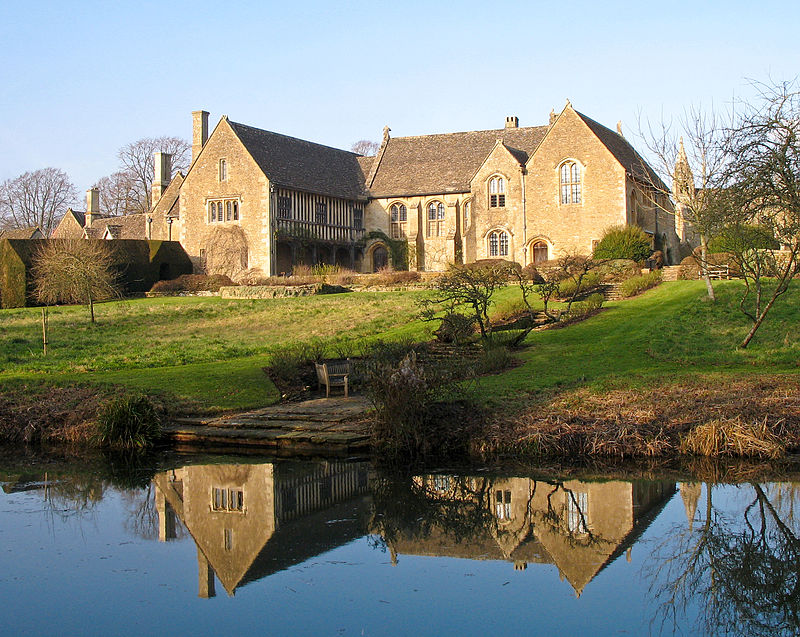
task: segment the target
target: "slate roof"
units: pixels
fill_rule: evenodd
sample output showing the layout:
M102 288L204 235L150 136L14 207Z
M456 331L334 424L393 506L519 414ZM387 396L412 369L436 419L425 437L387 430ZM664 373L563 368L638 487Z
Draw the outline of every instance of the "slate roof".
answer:
M576 111L577 115L581 118L598 138L615 157L620 163L633 177L646 183L652 183L655 187L664 192L669 192L668 188L655 172L623 136L609 129L588 117Z
M378 157L379 165L372 183L368 185L372 197L405 196L469 191L471 179L492 150L498 139L502 140L516 158L523 164L539 145L549 126L510 128L408 137L389 138L382 153Z
M263 130L228 120L229 125L267 177L277 186L344 199L365 200L364 177L359 161L360 156L354 153Z
M80 227L85 227L85 212L72 210L72 209L68 207L67 214L71 214Z
M129 215L106 218L93 223L92 228L85 229L92 239L98 234L97 238L102 238L107 228L113 239L147 239L146 222L147 215L141 213Z
M20 228L13 228L4 230L0 230L0 239L6 238L7 239L23 239L44 238L43 234L38 226L30 226L32 227ZM35 236L37 232L40 233L38 237Z

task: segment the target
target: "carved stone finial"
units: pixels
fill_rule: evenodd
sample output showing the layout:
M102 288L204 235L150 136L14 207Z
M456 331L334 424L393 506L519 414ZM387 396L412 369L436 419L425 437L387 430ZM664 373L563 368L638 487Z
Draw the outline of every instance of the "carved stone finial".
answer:
M390 128L388 125L383 127L383 140L385 141L389 139Z
M556 119L557 117L556 113L555 112L552 108L549 117L549 124L552 125Z
M624 137L624 135L622 129L622 122L620 119L617 123L617 131L619 135Z

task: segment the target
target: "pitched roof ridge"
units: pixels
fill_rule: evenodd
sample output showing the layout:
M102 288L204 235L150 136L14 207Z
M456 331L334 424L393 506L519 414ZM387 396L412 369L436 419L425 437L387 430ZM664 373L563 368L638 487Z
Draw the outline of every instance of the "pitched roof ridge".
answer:
M478 133L503 133L509 131L531 131L550 128L546 125L539 126L534 126L510 128L487 129L460 131L445 133L437 133L417 135L394 137L391 139L396 140L418 139L423 138L444 137Z
M262 133L275 136L313 146L320 147L352 155L355 157L362 157L363 155L350 151L320 143L307 140L277 132L268 130L229 120L227 122L233 126L238 126Z

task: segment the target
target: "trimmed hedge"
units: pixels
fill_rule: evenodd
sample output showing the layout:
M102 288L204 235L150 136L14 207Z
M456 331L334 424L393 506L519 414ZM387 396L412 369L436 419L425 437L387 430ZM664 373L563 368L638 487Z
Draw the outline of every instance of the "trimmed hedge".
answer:
M190 274L193 268L190 258L178 241L114 240L107 242L113 250L118 270L118 280L122 288L123 294L134 294L146 292L159 280L173 278L183 274ZM35 304L32 294L33 283L31 271L34 260L40 246L47 241L67 241L63 239L34 239L30 240L2 239L0 243L0 306L4 309Z

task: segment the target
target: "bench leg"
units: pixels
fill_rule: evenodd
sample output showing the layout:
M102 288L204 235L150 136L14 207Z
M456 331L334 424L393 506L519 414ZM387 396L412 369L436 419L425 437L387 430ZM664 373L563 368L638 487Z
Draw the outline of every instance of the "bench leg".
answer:
M346 399L348 396L348 380L349 379L345 378L344 385L344 393Z

